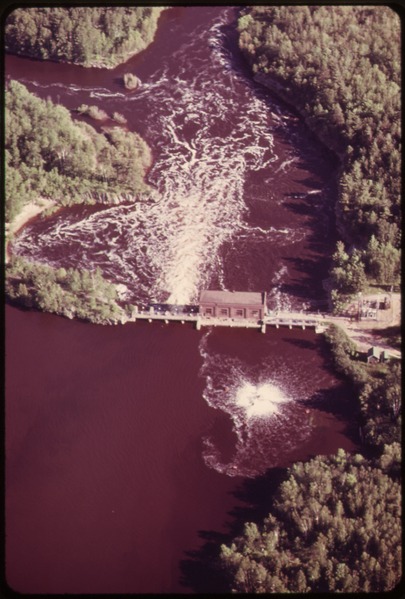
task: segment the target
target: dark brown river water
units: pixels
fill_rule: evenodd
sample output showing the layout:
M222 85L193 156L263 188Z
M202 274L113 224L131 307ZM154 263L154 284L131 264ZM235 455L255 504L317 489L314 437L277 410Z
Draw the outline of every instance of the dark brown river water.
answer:
M193 330L189 325L141 323L104 327L6 307L6 553L7 581L15 590L26 593L180 593L222 590L197 558L211 540L237 526L236 511L254 508L259 501L250 490L253 477L264 476L270 486L278 468L320 454L355 448L349 394L328 368L321 339L311 331L271 329L264 335L252 330ZM22 231L13 247L15 252L52 265L101 267L107 277L126 286L128 300L194 303L204 287L268 292L270 308L318 307L333 236L329 213L334 200L333 175L336 164L289 109L252 81L236 50L233 23L236 12L230 7L173 8L163 14L155 42L142 54L114 70L90 69L7 57L5 72L39 95L74 109L84 102L126 115L129 128L142 134L151 146L155 161L148 178L155 190L153 200L139 209L132 203L103 209L73 208L45 220L37 219ZM144 83L138 92L128 94L121 85L122 74L135 71Z

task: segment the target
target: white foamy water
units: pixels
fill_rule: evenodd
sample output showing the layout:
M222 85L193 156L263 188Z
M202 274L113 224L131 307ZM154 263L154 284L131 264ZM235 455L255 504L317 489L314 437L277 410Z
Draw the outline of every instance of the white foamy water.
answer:
M199 375L205 380L204 399L212 408L220 410L229 416L237 438L233 458L229 461L224 463L214 438L206 436L204 440L204 460L208 466L224 474L235 476L253 477L278 464L278 453L280 446L284 454L298 446L311 432L311 426L305 413L303 405L297 401L296 376L273 358L251 366L236 358L215 352L210 345L211 332L207 332L202 339L199 348L203 363Z
M243 408L248 419L252 418L267 417L280 413L280 406L290 400L284 394L281 389L271 383L267 382L255 385L249 382L244 382L239 388L236 393L235 401L235 405Z
M182 304L195 303L201 289L208 288L213 280L224 289L230 269L240 268L239 277L248 289L257 291L257 281L267 293L272 310L291 309L295 300L282 290L284 282L290 280L289 263L285 261L285 249L302 241L306 230L289 225L276 226L269 215L250 224L246 197L275 206L282 204L289 189L279 193L274 175L281 176L298 162L295 154L281 159L275 154L270 106L253 85L232 68L229 52L224 48L222 26L226 21L226 16L207 31L194 32L166 63L163 55L160 70L152 73L135 93L115 92L103 87L64 86L63 93L78 98L77 105L98 103L110 114L117 110L127 118L129 127L137 129L136 118L145 119L144 134L153 151L154 163L147 177L154 190L151 198L128 198L128 204L110 207L98 211L84 210L82 215L69 210L49 220L49 226L27 227L15 241L14 250L33 259L55 265L90 269L99 267L107 278L122 285L121 291L126 300L134 303L155 301ZM277 362L274 357L252 367L233 357L211 351L206 334L200 344L202 366L200 374L205 381L204 398L208 405L228 415L237 439L233 458L225 463L213 437L205 437L204 460L208 466L228 475L256 476L278 462L278 447L287 453L311 433L296 391L300 383L284 365ZM272 247L281 248L269 270L268 259L260 260ZM253 250L255 259L246 268L242 257ZM206 43L206 55L200 53L201 43ZM261 268L257 280L249 276ZM224 265L223 248L229 261ZM284 126L278 117L278 126Z
M107 277L128 287L132 299L147 301L152 298L174 304L186 304L196 301L200 290L208 285L213 273L221 280L222 265L218 263L219 251L224 242L237 237L238 232L247 232L244 186L247 173L269 167L277 157L274 153L268 106L254 94L244 80L236 92L231 82L241 81L241 77L231 70L229 53L223 49L222 21L200 34L206 37L207 57L193 56L201 44L201 39L194 46L193 41L179 49L176 54L177 74L168 74L167 68L151 76L136 94L112 93L103 88L84 88L90 99L101 99L107 112L109 97L126 117L140 104L151 106L148 121L148 136L150 140L159 139L159 147L154 150L155 161L148 178L156 190L152 201L134 207L116 206L80 219L69 219L63 215L55 226L38 235L28 229L16 240L15 251L52 264L91 268L99 266ZM283 237L285 232L270 228L266 231L251 229L250 239L271 241L271 236ZM76 85L68 85L65 92L72 96L77 90ZM195 69L191 78L189 68L191 63Z
M274 311L288 311L293 309L293 304L290 296L286 293L281 290L281 284L283 280L288 280L288 275L289 275L287 266L282 265L275 273L272 279L270 287L270 291L268 295L268 299Z

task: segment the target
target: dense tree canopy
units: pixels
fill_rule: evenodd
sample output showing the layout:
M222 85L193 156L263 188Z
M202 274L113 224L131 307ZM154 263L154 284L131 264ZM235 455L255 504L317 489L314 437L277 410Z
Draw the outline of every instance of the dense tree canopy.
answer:
M231 546L221 546L221 561L229 576L230 586L234 592L382 592L392 589L399 581L401 574L401 488L397 479L401 454L399 444L385 446L385 451L374 464L358 454L351 457L342 450L330 458L317 457L305 463L297 463L289 470L289 477L279 488L269 514L262 524L247 523L243 534L235 539Z
M131 56L143 50L153 39L157 26L157 20L163 8L153 7L95 7L55 7L31 8L27 7L15 9L7 18L5 30L5 45L6 51L36 58L75 63L85 66L99 66L112 67L124 62Z
M362 432L364 442L368 445L381 448L384 444L401 441L402 417L402 395L401 362L391 365L389 371L384 375L379 377L371 378L365 383L360 392L360 401Z
M335 369L353 382L358 399L358 405L353 405L353 417L358 419L361 428L363 441L367 446L381 450L385 444L400 443L402 419L401 412L401 362L391 361L387 364L369 365L364 360L364 356L358 352L355 345L341 328L331 324L325 334L326 340L330 349Z
M10 220L19 213L24 204L42 197L54 199L60 206L86 202L108 202L124 194L135 195L149 190L143 179L151 160L149 148L140 136L119 127L113 128L105 135L97 133L88 123L74 121L66 108L38 98L17 81L10 81L6 91L6 127L5 146L6 168L6 219Z
M242 533L229 546L221 545L220 562L233 592L251 593L276 592L382 592L395 588L401 577L401 525L401 362L371 366L362 361L356 347L340 327L330 325L326 337L336 370L353 381L359 399L353 403L353 418L358 419L363 432L362 439L378 456L367 460L362 454L350 455L341 449L333 456L319 456L305 463L296 463L288 470L288 475L269 503L269 516L261 523L247 522Z
M239 20L240 46L260 81L272 87L299 110L308 124L325 144L339 154L342 164L337 211L339 230L347 246L348 259L345 270L337 264L331 274L333 288L341 294L349 294L363 288L367 280L379 284L398 284L400 268L400 135L400 23L398 15L386 6L295 6L247 7Z
M66 108L40 99L31 93L20 83L11 80L6 91L6 130L5 143L6 165L6 219L10 221L19 214L25 204L45 198L53 199L57 208L78 203L115 203L124 200L133 200L141 194L147 194L151 191L144 181L145 172L151 161L150 151L146 143L136 134L119 127L113 127L105 134L98 133L87 123L74 121ZM126 318L125 312L117 301L115 286L104 280L100 272L55 269L13 256L7 267L6 293L13 300L17 300L27 306L102 323L121 321ZM112 115L118 122L117 115Z
M101 272L98 268L91 272L87 270L68 268L54 268L44 264L34 263L24 258L17 256L12 256L7 266L6 293L11 300L30 308L34 308L72 318L78 318L100 324L123 322L127 319L132 306L125 306L129 310L124 309L120 303L116 285L104 279Z

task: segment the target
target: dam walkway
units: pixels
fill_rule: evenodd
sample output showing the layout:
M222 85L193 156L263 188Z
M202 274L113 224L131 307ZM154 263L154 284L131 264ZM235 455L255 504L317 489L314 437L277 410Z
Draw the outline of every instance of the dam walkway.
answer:
M160 321L167 324L171 322L179 322L183 324L189 322L194 323L197 330L207 326L238 328L253 328L258 329L265 333L268 327L287 327L291 329L297 327L304 329L309 328L314 328L317 333L323 332L331 322L342 324L348 318L333 316L323 313L310 314L309 313L284 311L276 312L267 314L263 319L259 320L244 318L214 317L216 316L203 317L198 311L198 306L170 307L168 305L167 309L161 308L151 307L141 310L134 310L130 319L133 323L139 320L144 320L149 322Z

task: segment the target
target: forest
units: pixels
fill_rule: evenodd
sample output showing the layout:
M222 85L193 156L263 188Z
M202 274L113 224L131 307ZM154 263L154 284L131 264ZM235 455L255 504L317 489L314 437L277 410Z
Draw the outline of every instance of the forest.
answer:
M231 591L240 593L331 592L384 592L394 588L401 576L401 489L399 481L401 450L398 443L386 446L380 457L368 460L359 454L351 455L340 449L335 456L316 457L305 463L295 463L289 470L288 477L281 483L274 496L268 516L258 525L252 522L246 523L243 532L229 545L223 544L221 548L221 563L228 577Z
M219 552L218 569L222 571L231 591L236 593L289 592L383 592L393 589L401 579L402 549L401 486L401 361L386 364L368 365L359 353L355 345L340 327L331 324L325 336L334 369L353 385L353 418L359 425L363 454L350 455L340 448L333 456L318 456L305 463L296 463L286 471L282 481L269 500L268 515L262 522L246 522L242 533L229 544L223 544Z
M140 136L117 126L109 129L105 134L99 133L88 123L74 120L66 108L41 99L31 93L20 82L10 81L6 89L6 124L5 147L6 169L6 221L11 222L27 203L35 203L42 198L53 199L56 209L78 203L97 204L108 204L149 198L150 188L144 181L145 173L151 162L151 154L148 146ZM114 285L103 279L101 272L56 269L13 256L6 268L6 294L12 300L27 306L67 316L80 318L99 323L123 321L127 318L125 311L119 303ZM119 115L115 114L111 117L117 122Z
M324 145L335 152L340 161L337 204L335 210L339 238L331 262L329 287L335 312L344 307L346 299L371 285L384 286L398 285L400 278L401 211L400 206L401 155L400 94L400 20L389 7L329 6L290 6L249 7L242 10L238 25L240 47L252 69L255 78L296 108ZM294 463L269 501L267 518L260 522L246 522L242 534L221 547L219 564L228 582L229 590L236 593L311 592L381 592L392 590L401 580L402 546L401 491L401 362L368 365L342 329L331 325L325 335L332 367L353 385L353 418L359 425L363 454L349 455L341 449L333 456L318 456L305 463Z
M325 334L326 341L332 357L334 369L352 383L358 402L353 408L353 417L358 420L363 445L371 450L382 451L385 445L401 442L402 416L402 390L401 361L392 360L374 365L365 363L365 356L358 351L356 346L341 328L331 324Z
M333 257L330 275L331 298L336 306L341 306L345 298L371 285L390 286L399 284L401 257L401 218L400 195L401 163L400 78L401 68L400 19L392 9L382 6L257 6L244 9L238 22L239 44L257 80L273 89L300 112L308 125L325 145L338 155L341 162L336 213L340 242Z
M5 28L5 48L8 52L39 59L73 63L87 67L94 66L112 68L124 62L147 47L154 37L159 16L164 8L158 7L97 7L67 7L17 8L7 16Z
M116 286L104 278L99 267L93 271L71 268L54 268L45 264L36 263L19 256L12 256L7 266L6 293L11 303L15 302L23 306L53 313L70 318L76 318L99 324L107 324L125 322L128 318L132 309L131 305L122 307L118 294Z
M31 93L20 82L10 81L6 87L5 144L6 174L6 220L10 221L20 212L24 205L41 197L53 199L59 207L72 205L76 203L107 203L118 202L123 195L133 198L139 194L147 195L149 190L144 181L145 173L151 162L151 154L148 146L141 137L118 126L112 128L104 134L99 133L88 123L73 120L69 110L48 100L43 100Z
M283 98L295 106L321 141L338 155L341 162L336 216L340 238L331 260L331 295L336 309L343 305L344 299L371 284L383 286L398 285L400 273L400 26L398 17L388 7L322 6L254 6L243 9L238 26L241 48L258 80L279 91ZM400 485L401 371L400 362L370 366L360 360L356 349L340 328L331 327L325 335L335 369L354 384L353 418L359 422L365 455L349 455L340 449L335 456L320 456L292 466L270 502L264 522L246 522L243 533L221 548L219 563L233 592L382 592L393 588L401 577L401 489ZM6 87L6 219L12 221L25 204L42 197L54 199L58 208L78 203L113 203L126 197L149 196L143 176L150 163L150 150L140 137L120 126L101 134L85 121L88 117L122 121L122 115L107 116L91 106L80 106L76 121L65 107L37 98L21 84L11 80ZM109 67L117 65L145 47L153 37L161 8L53 8L16 9L7 19L5 34L6 51L37 58ZM10 299L26 306L99 323L124 322L132 306L122 306L115 286L104 279L100 270L57 269L13 255L7 267L6 293Z

